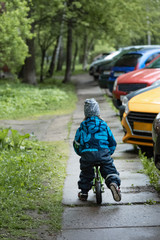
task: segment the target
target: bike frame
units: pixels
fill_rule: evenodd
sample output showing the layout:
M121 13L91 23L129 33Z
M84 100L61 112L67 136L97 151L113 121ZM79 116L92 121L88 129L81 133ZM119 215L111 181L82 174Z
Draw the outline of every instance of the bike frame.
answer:
M96 179L98 181L100 181L101 185L101 191L104 192L104 183L103 185L104 181L104 180L102 176L101 177L100 169L100 165L95 165L94 168L95 176L93 180L93 184L92 188L94 193L96 193L95 186Z

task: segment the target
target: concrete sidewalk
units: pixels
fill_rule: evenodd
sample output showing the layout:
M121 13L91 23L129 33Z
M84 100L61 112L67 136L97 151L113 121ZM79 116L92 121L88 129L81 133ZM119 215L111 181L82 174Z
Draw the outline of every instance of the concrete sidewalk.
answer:
M95 81L88 75L76 78L78 101L77 108L73 115L73 122L70 137L70 157L68 162L67 175L64 187L63 203L65 206L63 217L63 222L62 231L56 240L81 240L86 239L99 240L113 240L121 239L125 240L140 239L149 239L156 240L160 239L160 211L159 204L151 205L145 204L148 202L155 201L160 202L160 198L156 191L150 186L148 177L140 172L142 166L138 156L132 145L123 144L122 141L123 132L119 118L104 97L104 91L101 90ZM87 202L81 202L77 197L78 192L77 183L79 176L79 157L75 153L72 146L72 142L76 131L80 123L84 117L83 109L84 99L94 97L99 103L101 111L101 116L107 123L111 129L114 135L118 145L113 157L118 171L119 171L122 182L121 188L122 194L122 201L118 203L113 200L110 190L105 187L105 191L102 196L103 200L101 206L97 206L95 196L91 190L89 193L89 197Z

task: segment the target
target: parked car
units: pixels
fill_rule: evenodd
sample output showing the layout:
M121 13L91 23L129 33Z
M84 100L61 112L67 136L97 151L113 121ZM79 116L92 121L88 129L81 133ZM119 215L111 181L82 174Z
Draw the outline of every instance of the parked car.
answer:
M104 64L110 64L111 62L114 58L115 57L120 53L120 50L116 50L118 51L115 51L108 55L103 58L104 59L99 60L92 64L91 65L89 69L89 73L92 72L92 74L95 80L98 80L99 76L99 66L103 65Z
M129 47L125 47L120 49L118 54L115 55L117 56L115 56L109 61L102 61L104 62L96 66L95 71L96 76L97 74L98 83L101 88L108 88L108 81L112 67L113 67L115 62L124 54L130 51L134 51L132 50L136 48L140 46L127 46Z
M160 46L159 48L153 49L146 48L144 49L138 50L138 49L131 52L127 53L122 56L117 60L112 68L109 79L108 80L108 87L111 92L113 91L113 87L114 83L117 78L118 77L126 73L143 68L157 56L160 54Z
M153 147L153 154L155 166L156 166L159 171L160 169L160 113L158 113L158 114L154 120L153 122L152 131Z
M132 92L124 96L123 96L122 100L122 104L119 108L120 119L122 120L123 114L125 112L125 108L128 103L128 102L132 97L137 96L137 95L147 91L151 90L155 88L160 87L160 80L158 80L154 82L151 86L140 89Z
M152 132L152 125L154 120L156 116L160 111L160 87L157 87L157 88L147 91L136 96L130 99L127 104L125 110L125 114L124 112L122 120L121 122L123 127L124 133L123 142L125 143L129 143L135 145L149 147L153 147Z
M99 83L100 87L107 88L108 88L108 82L107 83L106 85L106 80L108 81L108 79L110 75L111 69L116 61L124 54L128 52L132 51L136 49L140 49L145 48L145 49L158 47L155 45L140 45L136 46L131 46L123 47L119 49L118 50L113 52L104 58L92 63L90 66L89 71L90 75L94 75L93 76L95 80L99 80Z
M89 69L89 75L93 75L94 70L94 66L99 63L102 62L103 62L103 61L106 57L107 56L111 54L103 54L95 58L93 62L90 64Z
M148 48L148 45L143 45L139 46L129 46L121 48L113 54L110 56L112 56L110 60L108 58L107 62L105 59L102 61L98 63L100 64L95 65L94 70L94 71L93 75L95 76L94 78L98 80L99 86L102 88L108 88L108 81L111 71L112 68L117 60L121 58L121 56L136 49ZM155 46L156 45L152 45L153 49Z
M93 61L96 61L102 59L111 53L105 52L100 54L99 55L94 57Z
M117 78L114 84L113 90L112 93L113 98L112 99L115 106L118 110L122 103L123 96L129 93L148 86L152 85L155 81L160 80L160 55L158 55L149 65L142 69L127 73Z

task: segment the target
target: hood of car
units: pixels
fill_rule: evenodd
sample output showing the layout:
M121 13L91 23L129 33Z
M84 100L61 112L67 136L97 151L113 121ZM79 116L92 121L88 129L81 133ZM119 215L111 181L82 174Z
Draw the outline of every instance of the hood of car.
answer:
M160 109L160 87L151 90L140 94L134 97L128 102L129 106L129 111L145 112L154 113L159 113Z
M144 69L136 70L132 72L127 73L121 76L117 79L118 83L118 84L129 83L136 83L149 82L147 81L153 82L159 79L160 79L160 69L156 68L158 69Z
M154 113L159 113L160 111L160 87L151 90L140 94L134 97L130 100L128 104L129 104L129 111L147 112Z

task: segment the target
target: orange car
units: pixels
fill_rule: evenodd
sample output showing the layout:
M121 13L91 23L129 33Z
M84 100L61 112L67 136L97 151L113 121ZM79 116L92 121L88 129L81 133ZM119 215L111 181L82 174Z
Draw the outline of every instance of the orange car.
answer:
M132 98L131 99L128 103L126 107L125 112L123 115L122 122L121 121L124 131L124 133L123 142L128 143L135 144L135 145L152 147L153 146L152 133L152 125L154 120L156 116L160 111L160 87L159 86L158 88L142 93Z

